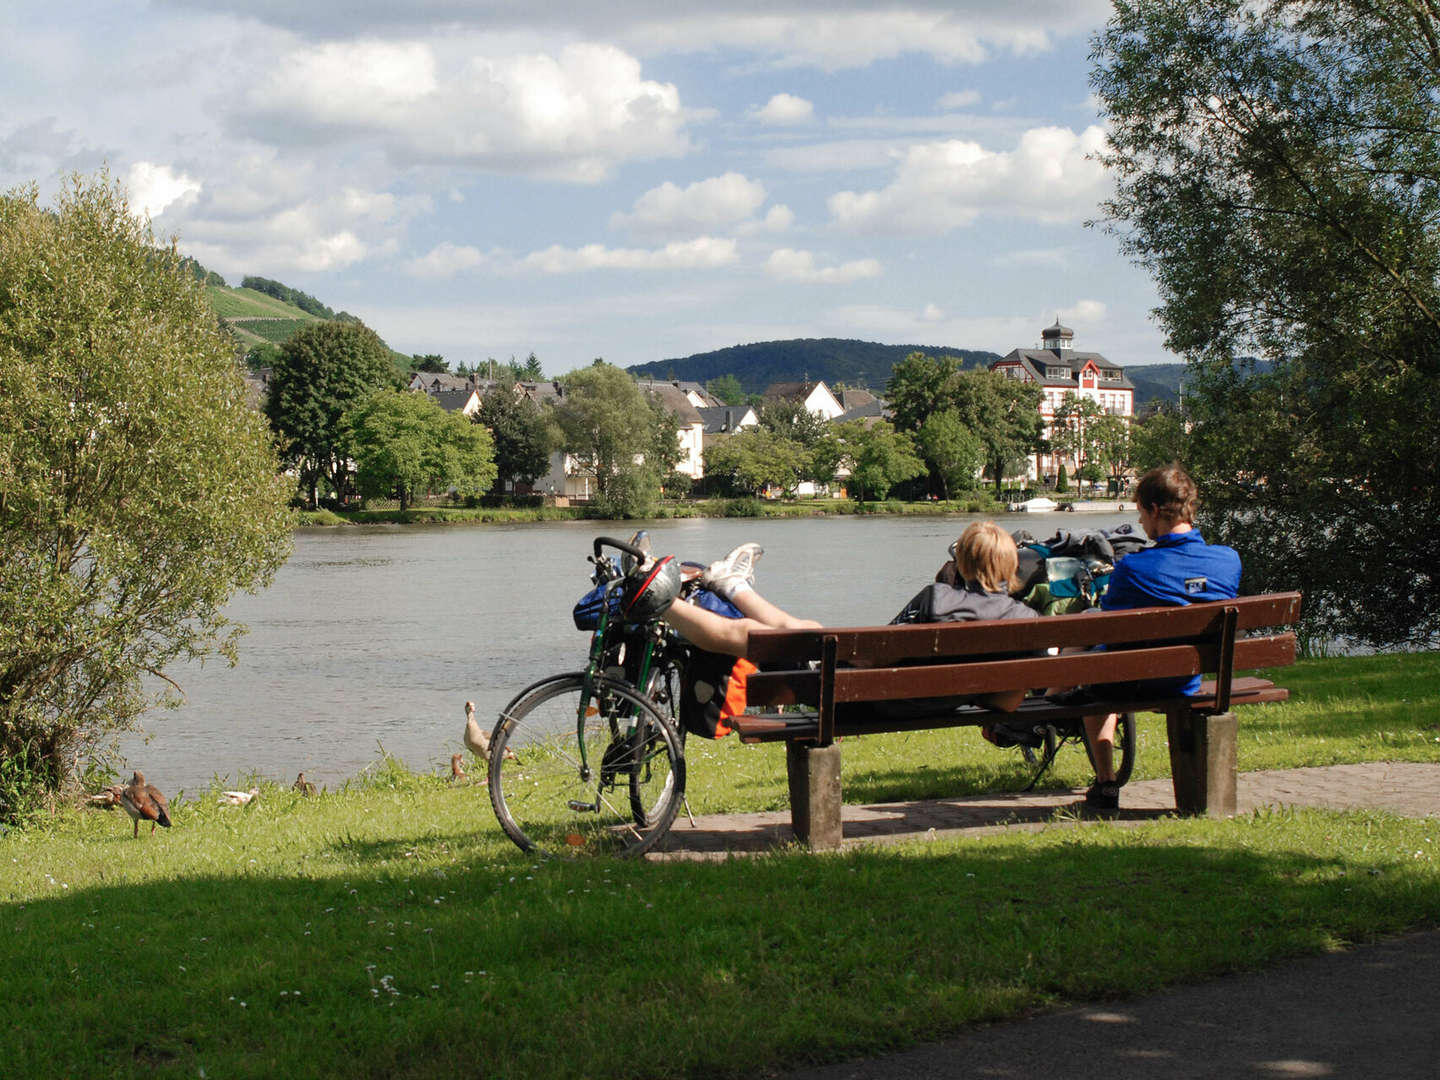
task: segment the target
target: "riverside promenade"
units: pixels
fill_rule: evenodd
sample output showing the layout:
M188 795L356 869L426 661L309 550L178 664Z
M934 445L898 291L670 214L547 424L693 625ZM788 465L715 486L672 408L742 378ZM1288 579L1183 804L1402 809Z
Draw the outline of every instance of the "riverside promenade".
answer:
M957 1037L888 1055L781 1074L785 1080L955 1080L962 1077L1001 1080L1087 1080L1303 1077L1432 1080L1440 1073L1440 1029L1434 1022L1434 1004L1440 1001L1440 930L1427 930L1322 956L1300 958L1260 971L1175 986L1153 995L1071 1008L998 1024L972 1026ZM1406 816L1440 816L1440 763L1371 763L1241 773L1236 801L1242 814L1267 805L1379 810ZM1006 794L844 808L845 846L1022 829L1084 827L1087 816L1065 813L1080 801L1082 792ZM788 841L787 813L719 815L676 820L670 849L651 857L705 859L765 850ZM1120 812L1104 816L1121 824L1138 824L1173 812L1170 780L1135 781L1123 788Z

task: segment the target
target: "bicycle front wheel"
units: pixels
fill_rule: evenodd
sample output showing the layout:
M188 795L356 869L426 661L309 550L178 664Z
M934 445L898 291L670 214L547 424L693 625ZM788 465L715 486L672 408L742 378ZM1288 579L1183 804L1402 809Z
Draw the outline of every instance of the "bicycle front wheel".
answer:
M503 831L522 849L566 858L600 854L637 855L651 848L670 828L684 793L685 767L680 741L673 727L646 698L627 684L599 677L588 684L582 675L564 675L537 685L523 695L498 721L490 746L489 788L492 805Z
M1116 774L1116 784L1123 787L1131 777L1138 750L1135 712L1118 713L1113 740L1113 762ZM1095 765L1093 749L1081 725L1081 734L1092 769Z

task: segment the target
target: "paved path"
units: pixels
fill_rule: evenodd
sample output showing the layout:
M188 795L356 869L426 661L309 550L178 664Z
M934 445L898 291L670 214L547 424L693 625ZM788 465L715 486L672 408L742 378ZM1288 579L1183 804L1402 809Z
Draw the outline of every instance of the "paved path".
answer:
M1243 813L1265 805L1315 806L1349 809L1376 808L1407 816L1440 815L1440 763L1370 763L1245 773L1238 777L1237 807ZM1079 824L1080 817L1055 814L1081 805L1082 791L1029 794L1001 794L868 805L845 805L842 812L845 846L913 839L928 836L977 835L1018 829L1036 829ZM693 826L682 810L663 850L652 858L723 858L729 854L768 850L791 841L789 810L770 813L696 816ZM1122 810L1106 818L1124 823L1141 823L1174 811L1174 794L1170 779L1131 782L1122 790Z
M1300 1077L1430 1080L1440 1077L1440 1030L1434 1015L1440 999L1440 930L1279 964L1271 969L1167 989L1146 997L1064 1010L994 1025L972 1025L960 1037L884 1056L783 1074L787 1080L947 1080L964 1077L1004 1080L1186 1080L1217 1077L1291 1078ZM1307 768L1240 774L1236 800L1242 813L1267 805L1381 809L1407 816L1440 816L1440 764L1381 763ZM996 795L843 808L845 846L945 835L977 835L1004 830L1077 827L1082 818L1055 811L1076 806L1080 791L1031 795ZM767 849L789 841L789 811L769 814L716 815L676 821L669 851L653 857L710 859ZM1129 783L1116 821L1136 824L1162 816L1174 806L1171 782L1167 779Z

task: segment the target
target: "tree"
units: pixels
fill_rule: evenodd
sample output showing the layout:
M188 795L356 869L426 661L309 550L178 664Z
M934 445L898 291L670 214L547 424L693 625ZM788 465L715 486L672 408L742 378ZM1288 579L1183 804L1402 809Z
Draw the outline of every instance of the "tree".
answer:
M830 425L821 415L811 412L800 401L772 400L765 403L758 411L759 425L774 433L778 438L797 444L801 449L801 463L799 467L799 479L811 482L818 488L827 486L833 482L843 456L843 452Z
M745 402L745 393L742 385L737 377L731 373L708 380L705 385L706 391L726 405L739 405Z
M1050 442L1055 451L1069 457L1075 466L1075 472L1078 476L1098 451L1096 435L1094 425L1105 415L1099 404L1092 399L1078 396L1071 392L1067 392L1061 404L1055 408L1052 420Z
M0 552L0 771L24 777L25 796L0 793L0 820L22 817L29 797L64 783L81 752L102 751L116 733L135 729L148 706L176 703L169 669L175 662L219 654L233 661L240 628L223 614L234 591L265 587L291 550L288 493L264 418L248 406L232 342L219 327L201 283L183 269L174 247L160 248L131 214L119 186L102 173L91 179L72 178L51 209L41 208L34 186L0 195Z
M417 354L412 357L412 362L416 371L424 373L449 373L449 365L440 354Z
M326 480L335 494L343 492L349 473L349 461L342 444L341 422L345 413L378 388L398 385L388 349L375 333L360 323L318 322L299 330L283 345L272 370L266 413L281 440L282 453L298 472L301 490L307 493L309 505L317 506L319 481Z
M1039 410L1044 393L1038 386L1018 381L987 370L976 370L959 374L953 381L951 400L961 422L978 436L985 446L987 466L991 469L997 496L1001 492L1007 464L1037 448L1042 440L1043 420Z
M976 478L985 463L985 448L980 439L965 426L954 409L947 409L930 415L921 426L916 442L933 475L940 480L942 498L950 499L955 491L973 490Z
M517 381L540 381L545 378L541 363L533 351L528 354L525 363L519 366L516 372Z
M886 399L892 411L894 425L899 431L917 432L932 413L952 406L952 393L960 368L958 360L952 356L934 357L914 351L895 365L886 386Z
M1138 474L1172 462L1189 460L1188 438L1184 421L1178 409L1171 407L1158 408L1149 417L1135 423L1131 430L1131 463Z
M1440 413L1440 27L1435 5L1404 0L1235 0L1122 2L1095 43L1093 83L1109 122L1115 195L1105 208L1110 228L1157 282L1168 345L1187 359L1188 461L1204 495L1206 537L1233 544L1243 555L1246 591L1297 586L1306 592L1306 630L1375 644L1433 644L1440 636L1440 577L1429 568L1430 532L1440 507L1440 462L1432 448Z
M612 516L638 516L648 509L659 495L659 477L652 466L646 469L645 452L652 447L653 429L646 419L651 416L649 403L629 374L599 359L590 366L572 373L563 380L565 393L554 407L554 416L560 432L561 449L574 457L579 468L595 476L597 501L602 512Z
M459 495L477 495L489 489L496 476L490 432L457 412L447 412L428 394L391 389L377 390L344 415L341 427L343 444L356 466L356 488L364 498L385 498L395 492L403 512L414 499L437 490L453 488Z
M497 490L502 489L505 481L530 483L549 470L550 453L556 437L541 410L530 398L497 388L485 396L475 417L476 422L484 425L489 429L493 440Z
M714 442L705 450L704 459L707 476L727 478L733 489L750 493L760 493L771 486L787 493L793 492L805 474L809 461L809 455L801 444L770 429L758 426L746 428Z
M860 501L887 498L894 487L907 480L924 475L926 467L916 450L914 442L907 434L896 431L892 424L883 420L868 427L861 421L850 421L840 425L842 442L850 468L855 498Z
M1090 428L1094 443L1094 462L1107 470L1117 487L1130 465L1132 450L1131 425L1124 417L1106 414L1095 421Z

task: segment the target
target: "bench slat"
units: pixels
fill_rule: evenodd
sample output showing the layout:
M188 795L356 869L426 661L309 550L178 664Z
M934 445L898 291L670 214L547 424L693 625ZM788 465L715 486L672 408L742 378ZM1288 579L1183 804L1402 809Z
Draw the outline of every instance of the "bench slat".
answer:
M1215 643L1199 643L1066 655L898 667L840 669L835 672L835 702L890 700L989 693L1022 687L1051 688L1187 676L1218 670L1220 647ZM819 705L822 674L816 670L751 673L747 682L747 702L758 706ZM1237 640L1234 647L1234 667L1241 670L1283 666L1294 662L1296 644L1293 633Z
M1110 612L1095 612L1030 620L1008 620L812 630L754 630L749 637L748 658L758 664L799 664L820 658L825 637L835 637L838 662L869 667L884 666L901 659L973 656L1033 652L1052 647L1090 647L1102 643L1116 645L1166 638L1219 637L1225 607L1235 607L1237 631L1295 624L1299 619L1300 593L1290 592L1178 607L1162 607Z

